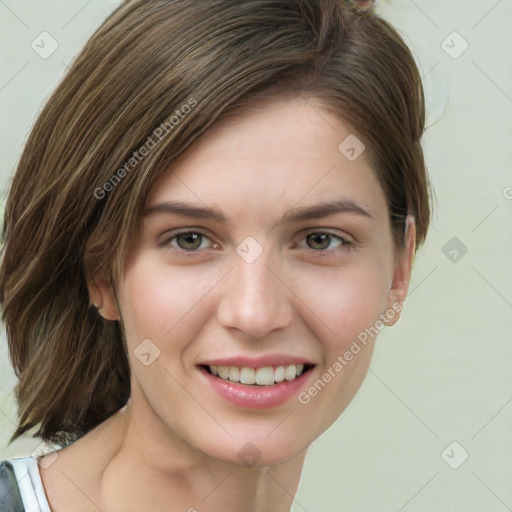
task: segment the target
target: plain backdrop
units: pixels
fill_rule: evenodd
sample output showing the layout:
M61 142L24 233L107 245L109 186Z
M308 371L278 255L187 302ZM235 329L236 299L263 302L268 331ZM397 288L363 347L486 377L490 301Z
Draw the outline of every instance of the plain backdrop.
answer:
M422 70L428 102L428 127L423 140L429 170L436 195L433 223L427 242L417 257L411 289L401 321L380 335L368 376L358 394L338 421L310 449L293 510L305 512L428 512L432 511L497 512L512 510L512 143L512 0L381 0L376 11L395 25L411 47ZM112 0L0 0L0 103L1 123L0 153L2 204L26 136L38 112L83 44L119 2ZM16 410L12 391L16 379L9 365L4 331L0 347L0 459L31 454L41 441L27 436L7 447L7 440L15 428ZM32 49L43 36L45 51L52 55Z

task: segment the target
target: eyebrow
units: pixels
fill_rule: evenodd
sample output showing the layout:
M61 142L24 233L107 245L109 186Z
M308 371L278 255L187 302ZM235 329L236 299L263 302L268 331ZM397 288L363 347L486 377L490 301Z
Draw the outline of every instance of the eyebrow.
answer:
M332 215L341 213L362 216L370 219L374 218L367 209L355 201L346 199L336 199L338 200L323 201L315 205L303 207L295 207L285 213L281 219L274 226L286 223L296 223L308 220L320 219ZM161 202L144 210L145 217L154 214L174 214L181 215L193 218L213 220L229 226L228 220L222 211L214 207L205 207L199 206L180 200Z

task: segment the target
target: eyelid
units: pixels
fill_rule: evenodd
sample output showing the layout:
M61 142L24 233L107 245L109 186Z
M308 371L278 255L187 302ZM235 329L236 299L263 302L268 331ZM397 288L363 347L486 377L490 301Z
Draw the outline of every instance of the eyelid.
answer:
M312 228L304 231L303 236L307 236L310 234L326 234L340 239L344 241L348 244L350 243L355 244L355 240L352 236L345 232L341 232L338 230L330 228Z

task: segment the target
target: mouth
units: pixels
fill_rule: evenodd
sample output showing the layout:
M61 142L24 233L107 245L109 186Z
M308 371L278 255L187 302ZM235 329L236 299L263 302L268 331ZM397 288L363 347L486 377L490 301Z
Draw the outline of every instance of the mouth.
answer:
M316 366L313 362L298 356L281 354L266 354L258 357L241 355L199 361L196 366L202 375L202 382L206 385L207 393L211 392L237 407L245 409L267 409L287 404L296 397L313 377Z
M249 387L266 386L270 387L275 386L284 382L290 382L295 380L300 376L312 370L314 366L313 364L296 363L284 365L256 367L227 365L200 365L204 370L214 377L227 381L244 385Z

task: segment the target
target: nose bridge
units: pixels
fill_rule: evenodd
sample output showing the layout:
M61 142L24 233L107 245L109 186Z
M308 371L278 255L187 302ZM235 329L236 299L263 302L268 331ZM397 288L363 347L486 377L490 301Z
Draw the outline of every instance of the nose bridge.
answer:
M237 247L236 252L233 256L233 268L223 287L221 300L218 311L219 322L226 327L235 327L250 337L261 338L274 329L286 326L291 321L291 307L289 303L287 289L276 275L277 260L269 251L264 249L254 238L248 237Z

